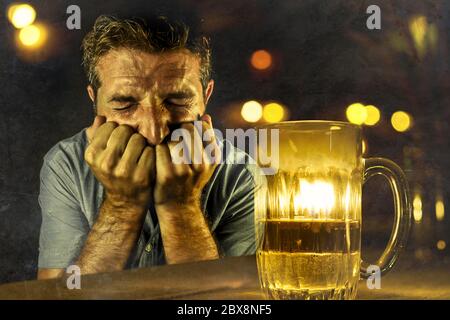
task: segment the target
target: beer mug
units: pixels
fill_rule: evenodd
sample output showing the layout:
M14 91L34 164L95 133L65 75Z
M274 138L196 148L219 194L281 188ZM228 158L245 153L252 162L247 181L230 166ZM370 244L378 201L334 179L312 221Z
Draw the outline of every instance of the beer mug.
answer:
M355 299L359 277L367 277L379 269L381 276L392 268L407 240L411 218L411 204L407 181L403 172L394 162L383 158L362 158L362 133L360 127L346 122L324 121L288 121L256 127L260 138L256 146L258 165L265 172L256 176L258 187L255 192L255 215L257 250L256 255L260 284L268 299ZM368 264L361 260L361 208L362 184L375 174L386 177L393 193L395 217L392 232L386 248L376 263ZM272 153L269 159L268 150Z

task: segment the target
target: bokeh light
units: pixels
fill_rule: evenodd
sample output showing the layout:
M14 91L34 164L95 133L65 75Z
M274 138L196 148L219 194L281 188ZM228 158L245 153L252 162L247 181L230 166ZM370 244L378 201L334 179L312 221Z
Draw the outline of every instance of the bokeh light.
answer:
M416 222L420 222L422 219L422 200L420 194L415 194L413 201L413 215L414 219Z
M412 121L412 117L407 113L403 111L398 111L394 113L393 114L391 118L391 123L394 129L399 132L404 132L410 129Z
M371 126L376 125L379 121L381 117L381 114L379 109L376 106L370 105L365 106L365 107L367 114L367 116L364 122L365 125Z
M7 12L8 18L13 25L15 27L19 29L26 27L30 25L35 21L36 17L36 11L31 5L27 4L14 4L9 7Z
M248 101L244 103L241 110L241 114L243 118L245 121L253 123L259 121L261 118L263 113L263 109L261 104L259 102L255 101L251 100L253 101Z
M272 64L272 57L270 53L268 51L264 50L257 50L252 54L250 62L253 67L258 70L265 70L269 68Z
M427 18L424 16L417 16L410 19L409 24L409 29L411 34L417 51L420 57L424 57L426 50L426 38L428 26Z
M33 24L33 25L28 26L20 30L18 39L19 39L21 45L22 45L27 48L37 48L41 46L45 43L47 36L47 32L44 26L40 25L37 25Z
M443 201L439 199L439 200L436 201L435 206L435 212L437 221L441 221L444 219L445 215L445 210Z
M346 110L346 114L348 121L354 124L361 125L366 121L367 117L367 111L364 105L360 103L354 103L350 105L349 105Z
M265 121L272 123L281 121L284 119L285 113L283 106L278 103L270 103L266 105L265 105L263 109L263 117Z
M446 247L446 242L443 240L439 240L436 245L438 250L444 250Z

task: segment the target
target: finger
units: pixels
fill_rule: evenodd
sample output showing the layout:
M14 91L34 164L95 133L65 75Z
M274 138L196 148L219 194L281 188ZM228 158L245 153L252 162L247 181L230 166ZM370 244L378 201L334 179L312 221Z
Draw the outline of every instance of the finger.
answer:
M169 148L167 144L163 143L164 144L159 144L155 146L155 150L156 154L155 156L156 160L156 180L161 183L167 181L167 180L171 175L170 169L172 168L171 163L171 159L170 152Z
M197 167L202 165L203 161L202 160L203 149L203 145L201 136L199 132L201 129L201 124L199 129L199 122L196 121L195 124L190 123L182 124L182 128L186 129L188 133L189 133L184 141L186 144L186 148L188 149L188 153L192 162L191 162L195 170L197 170Z
M101 150L106 149L108 141L112 133L116 128L118 124L114 122L106 122L97 129L95 134L92 139L90 146L96 150Z
M179 144L185 142L173 142L171 141L167 143L169 150L171 158L171 169L169 170L172 170L175 176L183 176L189 173L190 171L190 163L188 162L174 160L178 158L175 157L179 157ZM182 158L178 160L184 160L187 158Z
M189 127L193 127L192 123L182 123L179 128L175 129L171 135L171 139L167 143L173 145L173 149L169 148L171 151L172 162L175 164L183 163L186 164L191 164L193 160L191 153L192 137L192 132Z
M135 132L130 126L126 125L119 125L111 134L109 140L108 138L106 149L110 152L116 155L121 157L124 152L129 141L131 137Z
M222 157L222 153L216 138L214 130L211 125L211 121L202 120L203 138L204 151L203 154L203 161L207 164L220 164Z
M145 146L142 152L138 161L136 172L138 174L149 174L149 177L153 180L155 176L156 163L155 156L155 148L151 146Z
M106 117L98 115L94 118L94 120L90 127L87 128L86 133L89 144L92 140L97 130L100 126L106 122Z
M127 163L134 164L138 163L140 157L146 145L146 143L145 139L142 135L138 133L134 133L130 138L124 152L122 157L122 161Z
M210 121L202 120L201 125L202 123L202 133L203 137L202 141L203 141L205 145L210 143L211 142L216 142L216 139L214 129Z

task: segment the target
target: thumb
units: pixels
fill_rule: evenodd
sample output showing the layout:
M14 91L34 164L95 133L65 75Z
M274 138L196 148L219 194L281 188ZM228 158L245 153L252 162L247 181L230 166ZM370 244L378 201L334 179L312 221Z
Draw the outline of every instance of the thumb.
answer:
M89 143L90 143L95 135L96 132L99 127L106 122L106 117L98 115L94 118L94 120L91 126L87 128L86 132Z

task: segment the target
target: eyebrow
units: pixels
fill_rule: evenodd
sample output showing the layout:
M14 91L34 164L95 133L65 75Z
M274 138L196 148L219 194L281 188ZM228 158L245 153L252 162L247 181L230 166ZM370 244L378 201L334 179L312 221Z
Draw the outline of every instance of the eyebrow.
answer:
M135 102L138 100L134 97L129 95L114 95L107 101L110 102Z
M194 97L195 97L195 93L191 90L187 89L183 89L175 91L162 95L167 99L190 99ZM114 102L118 102L122 103L127 102L137 102L138 100L137 98L131 95L115 94L109 99L108 98L108 103Z
M170 92L164 95L166 99L189 99L194 97L196 95L190 90L180 90L178 91Z

